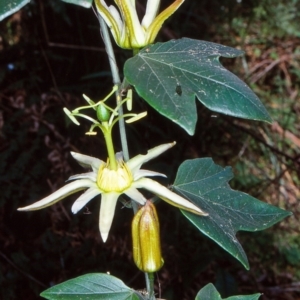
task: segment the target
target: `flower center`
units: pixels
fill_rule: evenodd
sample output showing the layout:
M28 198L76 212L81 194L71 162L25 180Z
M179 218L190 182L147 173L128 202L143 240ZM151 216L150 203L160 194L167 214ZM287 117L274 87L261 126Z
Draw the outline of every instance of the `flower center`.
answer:
M98 188L105 192L114 192L121 193L130 186L133 181L133 178L131 172L128 168L125 162L118 162L118 166L117 170L112 170L108 168L108 164L102 164L98 170L97 181Z

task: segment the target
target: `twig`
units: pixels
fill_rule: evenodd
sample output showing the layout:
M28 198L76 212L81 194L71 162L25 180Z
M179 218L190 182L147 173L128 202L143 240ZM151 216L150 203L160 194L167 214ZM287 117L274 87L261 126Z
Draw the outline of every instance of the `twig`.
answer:
M287 154L275 147L269 144L262 138L258 136L250 130L245 127L246 126L239 125L235 122L230 121L226 119L229 124L237 128L251 136L256 140L260 142L268 148L272 150L274 152L289 160L290 160L296 164L300 165L300 155L292 156L288 154Z
M5 254L0 251L0 256L4 259L14 268L26 277L35 282L39 285L43 287L43 288L47 288L47 285L46 285L35 278L22 270L11 261Z
M44 15L44 10L43 1L39 1L41 16L42 25L46 42L49 47L54 47L70 49L86 50L91 51L105 52L106 51L105 48L101 47L90 46L80 45L68 44L52 42L50 40Z

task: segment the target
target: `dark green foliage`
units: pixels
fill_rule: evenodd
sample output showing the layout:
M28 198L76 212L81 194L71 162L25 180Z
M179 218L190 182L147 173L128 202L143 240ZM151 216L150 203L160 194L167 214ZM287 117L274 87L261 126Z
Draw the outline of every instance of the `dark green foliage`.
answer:
M81 213L74 216L69 212L74 197L55 206L38 212L26 213L16 212L16 208L37 200L63 185L68 176L82 171L70 158L69 151L78 151L102 158L106 157L105 148L99 139L84 138L84 131L65 121L61 108L65 106L71 109L80 103L79 97L83 92L93 99L100 98L111 88L111 78L97 20L91 11L56 0L52 1L32 1L14 18L8 18L0 23L1 48L0 53L0 176L1 180L0 211L0 299L36 299L41 291L54 284L91 272L108 272L124 280L127 286L138 289L144 287L144 275L136 272L131 257L130 221L133 213L119 205L109 241L104 245L100 240L97 226L99 203L96 199ZM290 132L299 137L299 99L293 95L299 91L299 40L295 39L299 28L297 19L299 0L290 3L269 1L202 0L198 1L186 1L182 7L166 24L157 40L163 42L171 38L186 37L211 41L246 50L245 60L225 60L221 63L252 86L275 120L279 121L283 132L252 122L232 121L197 104L198 120L195 137L187 137L181 129L159 115L135 95L134 109L148 112L148 119L142 120L140 130L133 125L128 126L131 155L144 152L149 148L166 141L178 140L177 150L164 156L169 167L156 161L150 168L173 175L182 160L210 155L220 165L233 165L235 176L232 186L286 209L294 211L296 216L276 228L282 235L273 235L273 231L252 234L243 233L238 236L249 258L251 269L246 273L227 253L203 236L176 210L159 203L159 215L162 226L163 252L165 266L158 275L163 299L193 299L201 286L213 281L223 298L233 294L249 294L249 290L263 292L262 300L297 299L299 292L292 284L300 279L298 260L299 241L295 236L299 229L299 196L295 187L299 186L299 149L294 139L287 139L285 133ZM255 81L255 72L246 73L258 64L262 65L261 70L280 57L288 53L285 60ZM127 55L117 50L119 67ZM295 18L284 18L292 10ZM287 26L282 26L281 19L288 20ZM162 7L170 3L165 0Z
M140 300L144 299L143 297L133 290L128 287L119 279L111 275L105 274L93 273L95 274L88 274L72 279L60 284L53 287L41 293L41 297L51 300L70 300L74 299L89 300Z
M244 82L224 68L219 61L219 57L233 58L244 54L236 49L209 42L184 38L177 40L173 40L166 43L159 43L145 48L132 58L127 61L124 67L124 74L129 83L133 85L140 96L160 113L179 125L187 131L190 135L194 134L197 118L195 96L204 105L212 111L236 117L270 122L271 118L259 99Z
M265 229L275 224L291 214L291 213L265 203L254 198L247 194L237 191L231 189L228 183L232 176L231 167L223 168L217 165L209 158L200 158L202 159L187 160L180 165L173 187L176 192L188 199L202 209L209 216L198 216L192 213L182 210L182 212L201 232L213 240L243 264L249 270L249 265L247 257L241 245L235 236L236 232L240 230L253 232Z
M229 300L257 300L259 299L261 295L259 294L255 294L247 296L234 296L226 298L222 298L216 289L212 284L209 284L202 288L197 295L196 300L222 300L220 299Z

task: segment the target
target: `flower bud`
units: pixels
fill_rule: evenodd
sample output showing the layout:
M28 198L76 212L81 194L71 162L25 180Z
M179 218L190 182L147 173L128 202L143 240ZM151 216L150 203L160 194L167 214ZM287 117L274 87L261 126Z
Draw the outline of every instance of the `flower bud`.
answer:
M150 273L158 271L162 266L164 262L161 256L160 236L159 227L159 222L157 214L155 207L151 201L147 201L145 205L137 212L133 219L132 226L133 250L133 257L134 261L137 266L141 271Z
M106 122L108 121L110 117L110 113L108 109L101 103L97 106L97 108L96 113L97 111L97 116L98 120L102 122Z

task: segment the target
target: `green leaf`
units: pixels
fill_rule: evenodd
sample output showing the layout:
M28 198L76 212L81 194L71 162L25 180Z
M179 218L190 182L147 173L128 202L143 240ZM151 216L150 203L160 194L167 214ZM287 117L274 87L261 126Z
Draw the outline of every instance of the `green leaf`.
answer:
M113 276L106 274L96 273L94 274L87 274L64 282L48 289L41 293L41 296L47 299L54 300L68 300L72 299L89 300L100 300L104 299L111 300L139 300L144 298L139 294L125 285L121 280Z
M179 168L173 188L177 193L186 198L210 215L204 217L182 210L183 215L197 227L200 231L218 244L225 250L242 263L246 269L249 269L249 264L245 253L241 245L235 236L236 232L240 230L252 232L265 229L280 221L291 214L291 213L263 202L245 193L233 190L229 186L228 182L233 176L232 172L230 167L223 168L215 164L211 158L202 158L184 161Z
M270 122L271 120L267 111L258 98L246 84L223 67L219 61L219 56L231 58L242 55L242 51L214 43L185 38L178 40L172 40L166 43L158 43L145 48L132 58L126 61L124 68L124 73L128 82L134 86L139 95L145 99L150 105L160 113L179 125L192 135L194 132L197 119L195 99L195 94L200 102L212 111L243 118Z
M216 289L212 283L208 284L199 291L195 299L196 300L222 300L222 299L220 295ZM258 300L261 294L257 293L257 294L242 296L241 295L237 296L232 296L225 299L225 297L223 300Z
M1 0L0 3L0 21L1 21L5 18L21 9L24 6L31 1L29 0L17 0L13 1L9 0Z
M81 6L86 8L90 8L92 5L93 0L63 0L61 1L65 2Z

